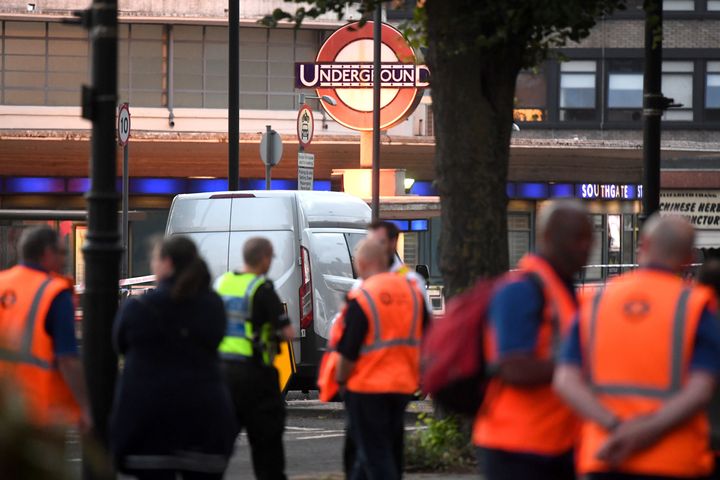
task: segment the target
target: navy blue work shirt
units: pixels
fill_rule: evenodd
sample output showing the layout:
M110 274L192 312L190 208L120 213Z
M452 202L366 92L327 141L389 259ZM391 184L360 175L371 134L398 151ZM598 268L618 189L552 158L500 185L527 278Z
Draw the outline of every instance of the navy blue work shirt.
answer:
M536 350L539 332L543 319L543 311L545 303L544 295L537 280L527 277L503 285L494 296L489 306L488 316L495 330L499 359L514 354L531 354ZM565 286L575 299L574 286L566 281Z

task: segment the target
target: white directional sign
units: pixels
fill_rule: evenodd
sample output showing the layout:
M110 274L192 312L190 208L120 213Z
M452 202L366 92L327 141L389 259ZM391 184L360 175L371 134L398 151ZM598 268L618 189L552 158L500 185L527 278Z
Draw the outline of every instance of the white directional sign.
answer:
M314 154L304 153L298 153L298 190L313 190L314 170Z
M314 120L312 110L308 105L303 105L298 112L297 123L297 133L299 142L302 147L305 147L311 143L314 133Z
M119 106L117 130L119 144L123 146L127 145L129 139L130 133L130 121L129 106L126 102Z

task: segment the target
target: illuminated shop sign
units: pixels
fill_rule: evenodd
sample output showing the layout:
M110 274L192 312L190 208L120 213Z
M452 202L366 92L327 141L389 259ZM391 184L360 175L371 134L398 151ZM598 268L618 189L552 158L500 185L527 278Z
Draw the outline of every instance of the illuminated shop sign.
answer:
M374 80L373 64L346 63L320 64L298 63L296 67L296 88L372 88ZM429 69L423 65L411 65L398 63L392 64L382 64L380 75L382 88L427 87L429 84Z
M622 184L596 184L584 183L576 185L576 197L581 199L626 200L642 199L642 185Z
M369 21L362 25L358 22L344 26L335 31L322 45L314 63L295 63L295 84L298 89L315 88L318 97L328 96L335 100L335 106L321 99L322 106L332 118L345 127L359 131L371 131L373 124L373 82L375 78L373 64L373 22ZM429 84L429 69L424 65L420 64L412 48L400 32L391 26L383 23L381 27L381 66L379 76L381 85L380 102L380 129L385 130L402 122L412 113L419 103L425 89Z

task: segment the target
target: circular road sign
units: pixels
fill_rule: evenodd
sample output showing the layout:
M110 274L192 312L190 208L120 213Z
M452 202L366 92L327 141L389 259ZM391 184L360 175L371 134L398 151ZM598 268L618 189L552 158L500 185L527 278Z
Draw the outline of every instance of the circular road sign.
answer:
M123 146L127 145L130 135L131 125L129 109L129 106L126 102L120 105L118 113L117 128L118 142Z
M260 145L260 153L261 159L265 165L273 167L278 164L282 156L283 148L282 140L279 134L276 131L272 130L271 131L263 133Z
M335 31L320 48L316 60L317 96L329 95L337 100L337 105L333 106L322 100L322 105L331 117L348 128L361 131L371 131L373 123L373 81L375 76L372 71L373 53L373 21L368 21L362 26L358 23L349 24ZM428 85L429 71L425 65L418 65L415 53L401 33L391 26L383 23L381 27L381 99L380 128L384 130L398 124L408 117L420 102L424 88Z
M301 146L304 147L308 146L311 142L314 134L314 121L312 109L308 105L304 104L299 110L297 120L297 132L298 140Z

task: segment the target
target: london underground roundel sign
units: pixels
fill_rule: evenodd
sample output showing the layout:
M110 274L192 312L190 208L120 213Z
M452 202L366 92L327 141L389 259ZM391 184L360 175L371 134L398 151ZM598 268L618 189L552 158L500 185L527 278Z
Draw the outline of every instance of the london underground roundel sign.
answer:
M372 131L373 103L373 22L367 22L362 26L356 22L337 29L324 43L318 53L315 63L296 63L296 87L302 89L314 88L320 97L327 95L335 99L336 105L321 101L327 113L339 123L353 130ZM419 103L424 89L429 83L429 69L424 65L418 65L414 51L399 31L387 24L381 24L381 97L380 128L387 129L399 123L408 117Z

